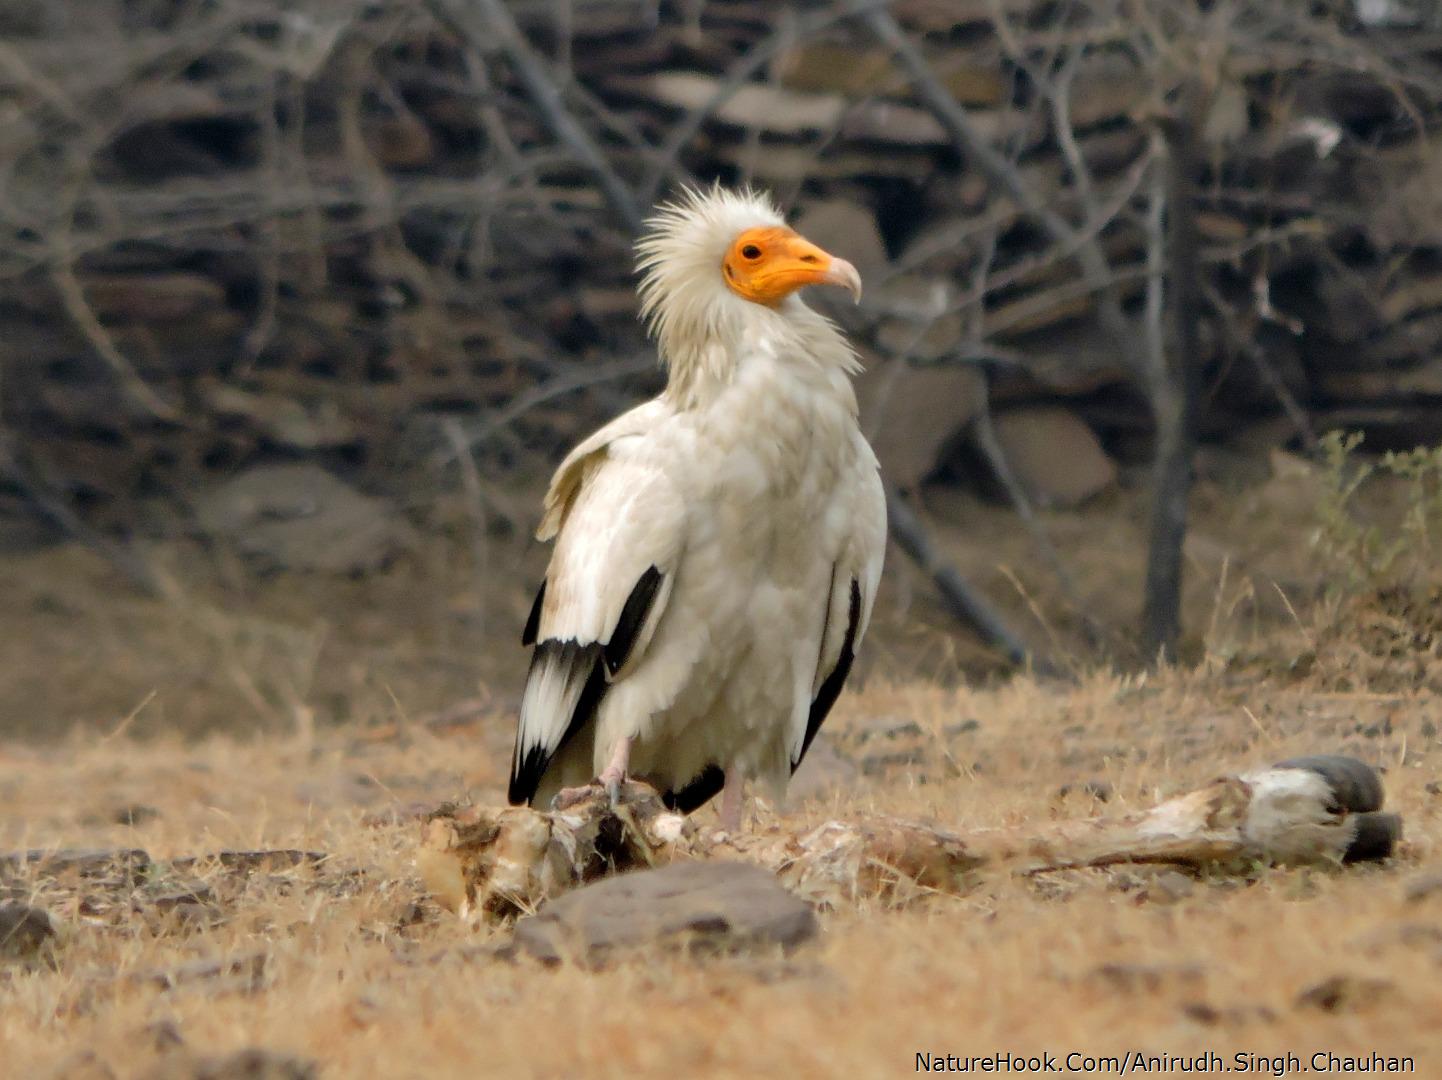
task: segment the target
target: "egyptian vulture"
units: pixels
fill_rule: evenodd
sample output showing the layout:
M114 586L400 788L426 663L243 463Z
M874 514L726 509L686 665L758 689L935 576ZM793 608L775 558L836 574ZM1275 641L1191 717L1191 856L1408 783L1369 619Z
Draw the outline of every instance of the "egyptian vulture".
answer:
M511 803L563 804L594 780L613 794L628 775L654 784L670 806L687 814L722 791L721 824L739 828L743 783L751 779L778 801L840 692L869 621L881 571L886 535L885 504L876 458L859 429L852 379L860 366L836 325L804 304L797 291L808 285L837 285L860 297L858 272L792 231L766 196L717 188L690 191L657 211L638 245L641 309L669 375L665 391L585 438L560 464L545 498L538 538L556 543L522 638L534 648L520 711L509 789Z

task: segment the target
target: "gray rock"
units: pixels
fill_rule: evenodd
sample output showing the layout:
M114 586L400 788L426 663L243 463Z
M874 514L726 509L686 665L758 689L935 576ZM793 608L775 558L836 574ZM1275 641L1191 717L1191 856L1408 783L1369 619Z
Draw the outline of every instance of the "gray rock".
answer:
M690 862L608 878L546 902L538 914L518 922L510 949L553 964L569 959L594 967L621 952L660 944L701 953L722 953L800 945L818 934L818 921L809 906L782 887L771 873L748 864L728 862Z
M1294 1003L1298 1008L1318 1010L1331 1013L1346 1013L1367 1011L1396 997L1398 992L1396 984L1386 979L1340 974L1329 978L1304 990L1297 996Z
M857 381L857 393L864 427L888 479L903 489L914 490L928 474L936 469L947 448L975 415L982 401L982 381L978 369L962 366L913 366L896 359L868 361L867 367ZM908 326L908 340L916 332Z
M319 467L312 465L259 466L201 493L194 501L196 517L205 533L228 544L264 568L351 574L377 570L407 544L411 533L388 502L359 493Z
M20 852L0 853L0 874L18 876L23 874L58 879L104 880L119 883L139 884L150 870L152 862L148 853L140 849L33 849Z
M28 964L44 959L53 947L57 934L51 917L45 910L20 903L0 903L0 961L17 961Z
M1031 498L1042 506L1073 507L1109 488L1116 481L1117 469L1090 428L1072 412L1060 407L1041 406L1013 409L995 416L996 436L1012 472Z
M278 394L256 394L218 383L209 383L202 391L210 408L220 415L241 417L253 424L280 445L306 451L344 446L357 442L360 438L353 426L346 420L335 402L323 401L309 406Z

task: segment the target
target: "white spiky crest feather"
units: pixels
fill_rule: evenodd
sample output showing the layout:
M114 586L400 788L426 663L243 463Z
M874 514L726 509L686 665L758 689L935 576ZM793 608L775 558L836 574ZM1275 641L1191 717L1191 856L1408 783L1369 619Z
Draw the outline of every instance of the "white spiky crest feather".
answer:
M828 320L807 308L795 294L773 310L737 296L725 283L721 269L724 257L738 235L750 228L784 226L784 217L768 195L749 187L734 191L717 183L708 187L685 187L675 199L660 206L647 221L647 231L637 243L641 314L674 381L691 382L697 375L724 378L732 350L748 327L769 329L771 333L786 334L788 323L804 322L807 338L819 332L834 337L841 365L851 371L855 366L854 353Z

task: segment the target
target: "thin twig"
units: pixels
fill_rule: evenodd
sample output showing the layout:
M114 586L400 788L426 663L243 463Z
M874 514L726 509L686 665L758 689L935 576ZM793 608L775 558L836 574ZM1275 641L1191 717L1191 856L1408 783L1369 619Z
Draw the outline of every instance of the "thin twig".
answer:
M531 410L562 395L608 382L641 374L656 368L656 361L652 356L629 358L598 367L578 370L570 375L553 378L530 391L517 397L507 405L467 426L462 443L469 450L510 425ZM434 463L442 467L456 459L454 446Z
M1013 163L988 143L967 112L938 80L919 49L902 30L889 10L868 10L862 17L878 39L893 51L911 77L919 99L945 129L963 154L973 161L990 182L1021 206L1053 239L1065 245L1076 245L1077 257L1087 283L1098 293L1098 317L1125 362L1138 367L1128 320L1111 288L1111 268L1101 245L1095 237L1078 241L1078 230L1046 204L1027 183Z
M986 641L1005 655L1009 662L1019 666L1029 665L1039 673L1055 676L1056 670L1050 663L1036 655L993 609L937 551L924 525L906 502L889 486L886 493L889 528L892 539L932 580L953 616L975 627Z
M174 423L181 419L180 413L160 397L142 378L117 346L88 303L69 263L61 260L52 268L51 277L68 315L97 354L115 374L130 397L158 419Z
M813 14L790 25L784 25L747 51L720 79L712 95L671 128L651 170L640 188L643 203L648 205L658 198L666 175L677 166L680 155L700 132L708 120L746 83L762 71L769 62L797 40L805 40L851 18L885 7L891 0L851 0L834 8Z
M984 374L981 406L973 422L977 445L1006 492L1009 500L1031 537L1036 548L1056 578L1066 603L1079 617L1088 644L1094 647L1102 640L1100 627L1084 607L1075 580L1036 514L1029 495L1011 467L996 432L991 411L987 380Z
M38 514L64 533L95 551L141 591L152 596L166 595L165 583L151 565L127 546L112 540L83 520L56 489L42 477L39 470L23 458L13 442L14 436L0 430L0 474L12 483Z
M461 483L466 494L466 504L472 516L474 570L478 584L483 586L488 577L489 555L485 510L486 502L483 484L475 462L472 446L468 444L460 422L454 416L441 419L441 429L449 443L455 460L460 464ZM482 609L476 627L478 634L484 631L484 610ZM479 588L476 596L484 595Z
M489 45L497 46L505 55L551 132L595 178L613 209L632 232L642 229L644 217L633 191L609 164L597 145L566 108L562 94L548 72L545 61L528 42L503 0L471 0L470 7L451 0L427 0L427 6L440 21L464 40L484 53ZM485 19L485 28L476 24L471 7Z

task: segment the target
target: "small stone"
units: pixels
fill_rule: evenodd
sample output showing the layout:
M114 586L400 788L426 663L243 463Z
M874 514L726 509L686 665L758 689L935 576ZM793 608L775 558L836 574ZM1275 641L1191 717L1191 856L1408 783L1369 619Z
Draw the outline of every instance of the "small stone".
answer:
M178 1025L172 1020L160 1020L145 1026L142 1030L143 1038L158 1052L164 1053L173 1051L185 1045L185 1040Z
M207 535L226 541L263 568L355 574L378 569L408 543L410 534L395 508L383 500L360 493L315 464L259 466L195 495L196 518Z
M872 212L851 199L825 199L807 202L797 216L795 227L799 233L825 249L846 252L847 258L856 267L864 282L884 273L889 268L889 254Z
M0 962L15 961L28 964L45 959L53 948L57 935L54 924L47 911L21 903L6 903L0 906Z
M1305 990L1295 1000L1296 1007L1317 1009L1328 1013L1351 1012L1360 1012L1385 1002L1396 994L1395 984L1388 980L1355 976L1343 974L1332 977Z
M1127 993L1154 993L1169 985L1190 984L1199 981L1202 975L1201 969L1194 965L1165 965L1121 963L1107 963L1092 969L1088 974L1088 979L1102 984L1115 991Z
M863 428L867 431L885 475L902 490L915 490L949 455L950 447L978 410L984 394L980 372L968 366L942 365L913 366L898 358L869 363L856 383ZM916 337L916 325L907 320L897 331L908 347ZM955 337L942 335L947 345L954 344Z
M225 293L222 284L198 274L174 272L153 272L144 274L96 274L86 277L85 290L87 300L101 319L148 323L181 321L207 310L225 307Z
M139 885L153 864L147 852L139 849L37 849L28 851L0 854L0 870L12 874L27 870L43 877L55 878L113 879Z
M1175 903L1188 898L1195 892L1196 884L1192 878L1175 870L1164 870L1154 875L1137 894L1136 898L1139 903L1168 904Z
M792 948L814 937L820 927L809 906L783 888L769 872L747 864L728 862L688 862L607 878L547 902L537 915L520 920L515 929L513 949L552 964L570 958L592 967L621 952L658 944L678 946L697 952L736 952L777 947Z
M171 968L159 968L135 972L126 976L127 981L137 984L153 986L166 992L190 984L206 984L229 992L252 993L264 988L267 979L268 957L265 953L253 953L225 959L199 959Z
M112 821L116 824L133 827L158 818L161 814L156 808L143 804L133 804L118 808L112 815Z
M1198 1023L1208 1026L1239 1026L1252 1023L1271 1023L1276 1019L1274 1011L1265 1006L1246 1005L1223 1007L1219 1007L1203 1001L1193 1001L1182 1005L1181 1010L1184 1016Z

